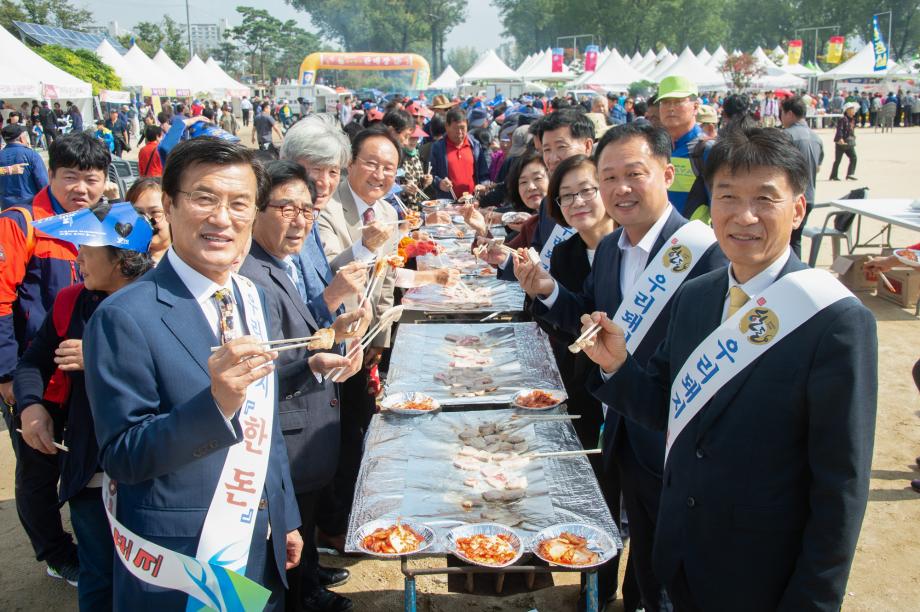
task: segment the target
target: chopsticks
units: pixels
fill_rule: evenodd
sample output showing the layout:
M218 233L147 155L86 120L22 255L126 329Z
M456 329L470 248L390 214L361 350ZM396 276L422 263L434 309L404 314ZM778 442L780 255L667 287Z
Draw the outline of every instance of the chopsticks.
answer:
M483 323L491 320L506 311L497 311L488 315L480 320L481 321L478 322Z
M885 274L879 271L877 273L879 277L883 282L888 290L893 293L897 293L897 291L886 276Z
M367 348L372 339L382 330L382 320L378 320L377 324L371 327L366 333L360 342L353 344L346 354L345 357L349 359L353 358L358 351L362 351ZM344 371L345 367L338 367L329 374L328 378L334 382L340 382L336 380Z
M603 451L599 449L585 449L574 451L563 451L523 454L521 456L529 459L540 458L556 458L573 457L587 455L601 454Z
M284 339L262 342L261 345L273 351L282 351L305 346L310 342L320 339L320 336L316 336L312 336L297 338ZM211 347L211 353L215 352L223 346L219 346ZM288 343L297 343L290 346L277 347L276 345L281 345Z
M68 452L69 452L69 448L63 444L61 443L56 442L52 440L52 444L57 448L63 451ZM22 434L22 431L19 427L15 430L21 434Z
M576 354L582 351L588 343L594 339L595 337L602 329L601 325L598 323L593 323L590 327L583 332L568 348L570 352Z
M515 421L527 419L527 420L550 421L560 421L581 419L581 415L576 414L572 415L567 414L551 415L540 415L518 414L513 414L510 418Z

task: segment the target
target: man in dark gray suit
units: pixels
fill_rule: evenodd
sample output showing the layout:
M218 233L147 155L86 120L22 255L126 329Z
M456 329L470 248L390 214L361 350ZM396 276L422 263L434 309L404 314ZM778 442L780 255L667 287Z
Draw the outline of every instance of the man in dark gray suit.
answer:
M731 265L685 282L673 299L667 335L645 367L627 354L623 330L599 311L586 318L603 326L595 344L585 350L600 369L588 383L596 396L623 414L653 429L668 430L661 501L654 546L654 568L678 610L840 610L868 496L877 400L877 336L873 315L828 273L807 268L791 251L788 238L804 217L808 165L785 133L775 129L732 129L721 137L709 156L705 177L712 193L712 219L716 237Z
M335 383L350 377L362 366L361 351L349 360L336 352L314 352L303 348L280 352L277 361L280 428L286 445L296 497L302 520L301 534L305 543L302 565L289 571L288 580L291 592L287 600L287 609L299 611L340 611L352 609L351 601L325 588L319 577L320 570L314 538L316 507L321 489L329 483L335 473L339 449L339 399ZM251 249L239 272L257 284L266 294L272 319L280 321L283 338L298 338L310 336L322 327L309 310L302 259L298 255L311 232L314 216L313 204L316 188L304 169L294 161L274 161L266 166L271 188L269 196L256 213ZM337 317L333 325L337 341L362 334L370 320L367 310L358 309ZM347 370L334 381L329 378L331 371L342 366ZM346 330L355 320L363 323L349 336ZM347 572L341 569L342 581L347 578Z
M808 125L805 119L806 107L800 96L785 99L782 103L780 118L785 131L792 139L793 143L803 155L808 167L808 182L805 192L806 212L801 224L792 231L791 246L796 256L801 257L801 236L809 215L815 204L815 186L816 176L824 157L823 144L819 137Z

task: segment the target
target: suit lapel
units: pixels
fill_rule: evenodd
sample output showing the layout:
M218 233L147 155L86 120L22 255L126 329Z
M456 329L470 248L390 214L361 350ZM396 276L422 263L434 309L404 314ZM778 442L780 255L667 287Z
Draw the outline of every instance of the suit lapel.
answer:
M162 320L177 340L206 374L209 374L208 361L210 354L210 347L219 344L200 306L185 286L170 264L168 258L164 258L156 269L157 300L171 307L162 315Z
M345 228L350 238L350 245L361 240L361 231L363 224L358 213L357 203L352 195L346 176L346 180L342 181L339 187L339 201L341 205L345 224Z
M724 385L713 397L701 412L699 424L697 428L697 440L708 429L725 410L744 385L756 368L762 355ZM707 302L705 309L699 310L701 317L706 317L706 325L702 327L703 333L691 350L695 349L705 338L710 333L720 325L725 298L728 291L727 273L719 276L719 281L707 295ZM801 261L792 254L778 276L777 280L786 274L806 267Z

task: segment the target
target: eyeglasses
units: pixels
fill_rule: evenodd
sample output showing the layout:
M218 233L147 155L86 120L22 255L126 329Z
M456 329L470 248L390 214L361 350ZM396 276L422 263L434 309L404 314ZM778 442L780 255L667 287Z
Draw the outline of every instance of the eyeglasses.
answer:
M307 222L311 222L316 219L318 215L317 211L307 207L301 207L290 204L282 204L268 203L269 207L279 209L283 218L290 220L294 219L299 215L303 215Z
M226 206L231 217L237 220L246 221L252 220L255 214L255 207L253 202L242 200L237 200L230 202L224 203L220 197L213 193L202 191L195 191L189 192L179 190L179 193L185 195L189 204L193 210L202 215L209 215L213 214L222 206Z
M391 177L396 176L397 168L394 166L386 166L374 160L368 160L358 157L357 159L361 162L365 169L372 173L376 173L378 170L382 170L384 176Z
M555 201L561 208L567 208L573 206L577 198L584 202L592 201L598 193L599 189L598 187L588 187L575 193L562 195L558 196Z

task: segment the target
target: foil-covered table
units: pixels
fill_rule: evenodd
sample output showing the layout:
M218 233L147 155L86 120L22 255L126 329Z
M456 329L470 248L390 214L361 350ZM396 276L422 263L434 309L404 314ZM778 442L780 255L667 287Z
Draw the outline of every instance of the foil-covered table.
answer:
M525 498L518 501L492 504L465 510L457 500L475 496L477 492L464 485L464 473L453 465L454 460L462 445L457 433L468 427L488 422L507 421L516 410L502 409L485 411L448 412L412 417L384 413L373 416L366 438L364 456L358 478L346 542L346 552L357 552L354 539L356 531L365 523L378 519L402 519L422 522L434 529L438 537L425 554L447 554L443 535L457 525L490 521L481 516L487 512L497 514L523 537L528 551L531 538L543 528L563 522L585 523L601 529L622 549L622 540L604 500L590 464L585 456L532 459L525 471L529 482ZM548 452L581 449L578 438L569 421L538 421L528 426L529 451ZM565 414L564 407L539 414Z
M516 392L526 389L538 388L566 395L547 335L533 322L466 325L465 324L400 324L396 334L386 384L386 394L417 391L431 395L445 407L454 406L508 404ZM485 385L489 390L479 394L467 394L463 385L451 386L440 377L451 372L462 374L475 385L487 381ZM477 335L482 343L477 346L463 347L445 339L449 335L459 337ZM476 361L477 355L487 359L483 361Z
M457 285L446 287L438 285L429 285L408 289L403 295L401 303L407 310L443 313L482 313L523 311L525 295L518 283L499 280L493 276L463 277L464 287Z

